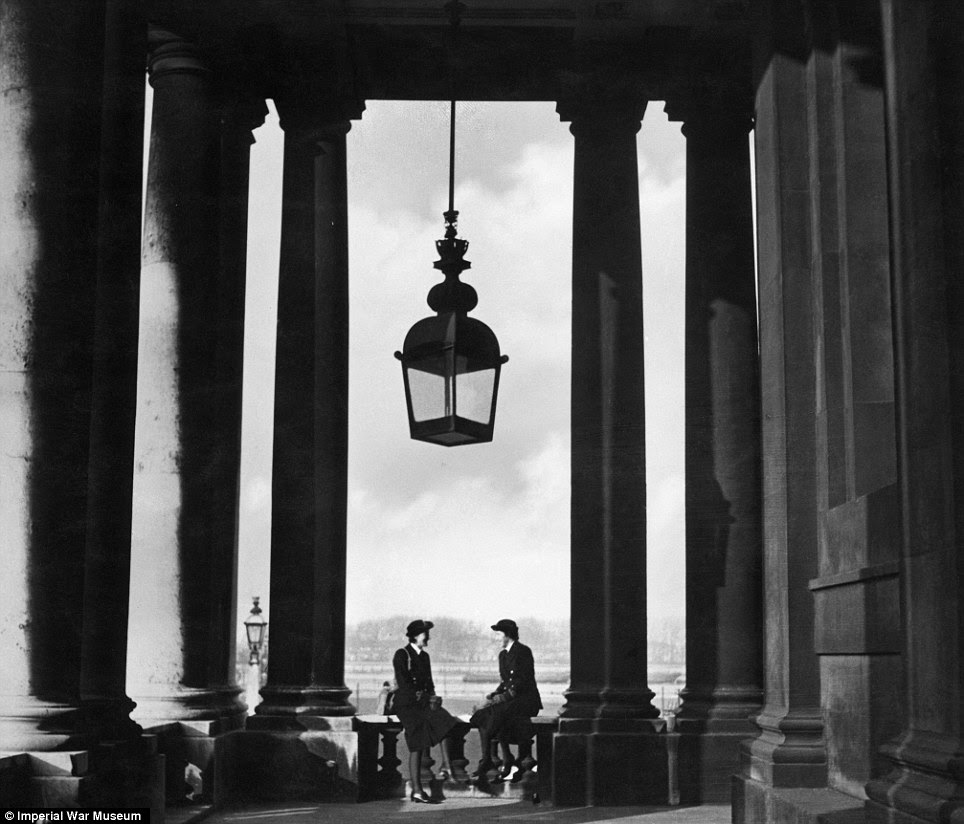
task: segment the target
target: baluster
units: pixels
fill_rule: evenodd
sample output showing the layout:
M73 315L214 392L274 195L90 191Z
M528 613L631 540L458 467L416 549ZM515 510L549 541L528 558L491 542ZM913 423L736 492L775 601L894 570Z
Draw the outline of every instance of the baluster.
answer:
M381 798L393 797L397 788L403 784L402 776L398 768L402 764L397 755L397 740L402 728L392 725L382 727L381 737L382 747L382 755L378 762L380 769L378 773L378 784Z
M432 755L430 746L423 751L421 766L421 778L423 786L427 789L431 786L436 777L433 768L436 763Z
M557 729L556 724L549 725L537 724L536 729L537 776L536 791L542 799L552 799L551 786L552 763L553 757L553 737Z
M520 737L518 758L518 762L521 772L524 774L531 772L538 762L533 756L533 737Z
M468 774L467 769L469 762L465 755L465 740L471 728L468 723L460 721L448 734L452 769L452 779L457 782L464 783L468 781Z
M359 721L357 722L358 738L359 787L364 800L378 798L379 782L378 768L379 760L380 733L377 726Z

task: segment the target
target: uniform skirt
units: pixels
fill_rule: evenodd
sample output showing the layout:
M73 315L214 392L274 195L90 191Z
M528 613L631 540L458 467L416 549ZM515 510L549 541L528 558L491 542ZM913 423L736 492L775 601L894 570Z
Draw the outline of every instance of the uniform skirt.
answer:
M538 713L538 707L533 707L531 701L519 699L510 699L503 702L488 705L476 711L470 719L470 725L484 731L491 737L496 737L505 743L523 743L531 740L535 730L529 717Z
M457 719L440 706L427 706L413 706L397 709L396 713L404 729L406 743L410 751L420 750L433 746L442 740L445 736L457 723Z

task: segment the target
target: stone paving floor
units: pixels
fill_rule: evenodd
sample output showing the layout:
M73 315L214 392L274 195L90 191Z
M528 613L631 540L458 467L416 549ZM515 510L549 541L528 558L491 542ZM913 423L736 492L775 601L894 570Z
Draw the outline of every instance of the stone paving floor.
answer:
M204 818L204 824L356 824L378 824L384 822L428 822L432 824L481 824L485 822L515 822L519 824L553 822L560 824L583 824L587 822L617 822L621 824L731 824L731 811L729 805L708 805L693 807L606 807L560 808L513 799L476 799L450 799L439 805L428 806L400 800L378 801L359 804L285 804L250 806L236 810L216 810Z

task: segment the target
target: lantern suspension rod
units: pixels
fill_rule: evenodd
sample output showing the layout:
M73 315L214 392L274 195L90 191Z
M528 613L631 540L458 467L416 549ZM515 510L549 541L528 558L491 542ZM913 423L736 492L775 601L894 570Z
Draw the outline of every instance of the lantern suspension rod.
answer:
M448 212L454 212L454 179L455 157L455 130L456 108L456 101L454 97L451 101L450 120L450 132L449 159L450 163L449 174L449 193Z
M456 54L458 47L458 37L461 14L465 6L458 0L450 0L445 4L445 9L448 13L450 22L448 44L448 63L450 94L450 129L449 152L449 193L448 212L454 222L456 214L454 207L455 151L456 106L457 94L457 79Z

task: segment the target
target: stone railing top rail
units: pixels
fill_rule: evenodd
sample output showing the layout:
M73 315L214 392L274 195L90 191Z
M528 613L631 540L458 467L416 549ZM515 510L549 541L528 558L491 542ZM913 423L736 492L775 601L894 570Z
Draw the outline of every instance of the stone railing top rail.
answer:
M397 725L401 723L396 715L366 714L360 714L353 717L356 723L374 725ZM544 729L548 727L557 728L560 719L556 716L550 716L535 716L530 719L533 724L538 728ZM468 725L471 717L468 713L454 716Z

